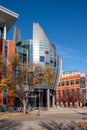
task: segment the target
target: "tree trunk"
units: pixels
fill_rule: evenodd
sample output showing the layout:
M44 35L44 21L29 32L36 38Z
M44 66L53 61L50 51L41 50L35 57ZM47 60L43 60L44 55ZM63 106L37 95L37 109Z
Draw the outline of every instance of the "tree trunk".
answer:
M26 100L27 99L23 98L23 114L26 114Z

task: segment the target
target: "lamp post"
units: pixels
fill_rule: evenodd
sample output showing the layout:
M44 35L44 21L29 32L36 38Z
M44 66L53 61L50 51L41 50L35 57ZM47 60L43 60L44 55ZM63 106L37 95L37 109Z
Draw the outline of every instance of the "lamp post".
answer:
M37 116L40 116L40 85L38 83L39 88L38 86L39 90L39 104Z
M36 115L40 116L40 104L41 106L40 101L40 85L43 79L43 72L40 72L39 75L40 76L39 79L38 87L39 89L39 103L38 114ZM41 86L42 86L42 85L41 84Z

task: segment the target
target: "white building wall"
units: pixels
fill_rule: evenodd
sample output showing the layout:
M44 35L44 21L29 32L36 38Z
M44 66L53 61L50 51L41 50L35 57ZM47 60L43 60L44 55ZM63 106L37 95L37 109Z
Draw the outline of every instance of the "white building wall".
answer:
M39 33L40 31L37 24L34 23L33 26L33 61L34 63L38 63L39 61L39 36L40 38Z

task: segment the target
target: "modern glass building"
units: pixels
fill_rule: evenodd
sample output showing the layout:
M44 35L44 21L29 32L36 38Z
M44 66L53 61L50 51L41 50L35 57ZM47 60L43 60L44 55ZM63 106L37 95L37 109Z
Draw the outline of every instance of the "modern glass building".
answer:
M32 47L32 40L23 40L25 41L21 41L17 43L16 44L16 48L19 48L19 47L24 49L27 50L27 61L28 63L32 63L33 62L33 58ZM18 52L17 49L16 50L16 52ZM21 49L19 49L19 50L20 50Z
M22 63L26 63L28 60L28 49L18 46L16 46L16 53L18 53L20 58L20 62Z
M58 85L59 81L59 78L61 70L61 60L58 54L57 54L55 46L50 42L46 35L44 31L38 23L33 23L33 36L32 40L27 40L21 41L16 44L16 52L20 53L17 50L18 47L20 51L22 48L23 50L23 48L28 50L27 55L28 55L27 60L30 65L31 65L30 63L40 64L43 68L47 66L51 66L50 67L54 73L55 79L54 83L53 84L53 85L48 87L46 84L41 86L40 87L35 89L33 92L33 96L37 95L36 96L36 103L37 107L39 105L39 101L38 96L40 91L40 106L47 106L49 108L50 106L54 106L55 102L55 90ZM30 66L31 68L33 67L31 66Z
M58 78L59 80L58 76L60 75L61 65L61 60L59 56L56 51L56 48L53 43L50 42L46 35L44 31L38 23L33 23L33 63L38 63L44 67L47 65L49 65L52 70L55 74L56 80L56 85L53 87L55 88L58 82Z
M55 102L55 97L54 92L57 86L58 86L60 73L61 71L61 60L59 56L56 51L56 48L53 43L49 42L51 41L49 40L41 26L37 23L33 23L33 41L32 39L33 43L33 63L38 63L42 66L44 67L48 65L49 65L53 72L54 72L55 76L55 81L53 85L54 86L47 87L49 86L44 86L44 91L46 95L45 94L46 100L46 104L49 109L50 104L52 106L54 106Z

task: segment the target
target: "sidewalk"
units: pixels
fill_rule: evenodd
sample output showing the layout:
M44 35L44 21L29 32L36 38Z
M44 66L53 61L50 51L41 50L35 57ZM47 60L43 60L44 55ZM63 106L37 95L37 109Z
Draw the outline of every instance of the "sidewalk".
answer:
M42 115L43 117L43 115L56 114L68 114L66 113L70 114L74 113L72 114L79 113L87 114L87 108L49 108L49 110L43 110L45 111L40 110L40 115ZM34 114L35 115L36 114L37 116L38 110L33 110L35 111L31 111L30 114Z
M10 117L8 118L14 117L12 118L20 117L18 118L25 117L34 117L38 115L42 116L46 116L60 114L80 114L87 115L87 108L50 108L47 110L48 109L38 111L38 109L34 110L30 112L28 113L30 114L25 114L24 116L24 114L19 112L18 114L18 112L14 112L10 113L11 112L4 112L6 113L2 112L0 113L0 117L2 118L5 117L3 118Z

